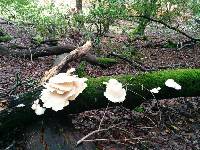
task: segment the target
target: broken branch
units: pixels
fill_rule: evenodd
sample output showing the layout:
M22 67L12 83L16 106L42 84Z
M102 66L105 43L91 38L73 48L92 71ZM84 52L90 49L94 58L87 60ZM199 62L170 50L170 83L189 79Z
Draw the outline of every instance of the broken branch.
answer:
M46 71L45 75L42 79L42 83L46 82L48 79L57 74L64 68L64 65L65 67L67 63L71 62L71 61L79 58L82 57L88 53L92 46L91 41L87 41L83 46L79 47L72 51L57 65L52 68L47 72Z

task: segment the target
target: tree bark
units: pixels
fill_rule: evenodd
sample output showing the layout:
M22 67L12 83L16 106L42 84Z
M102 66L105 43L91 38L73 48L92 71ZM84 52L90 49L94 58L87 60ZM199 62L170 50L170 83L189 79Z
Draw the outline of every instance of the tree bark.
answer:
M82 59L93 65L95 65L99 66L103 68L107 68L117 63L117 61L115 59L111 58L104 58L96 57L96 56L89 53Z

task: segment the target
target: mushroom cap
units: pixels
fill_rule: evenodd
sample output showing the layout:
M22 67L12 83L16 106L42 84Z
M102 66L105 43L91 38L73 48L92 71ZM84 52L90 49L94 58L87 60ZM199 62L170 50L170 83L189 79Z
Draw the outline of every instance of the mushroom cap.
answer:
M49 79L49 83L59 83L72 82L77 80L77 76L73 75L74 76L69 76L68 74L64 73L59 73L59 74Z
M40 115L44 114L44 113L46 109L47 108L40 107L40 105L38 105L35 111L36 115Z
M66 106L69 105L69 101L66 99L71 96L73 96L68 92L69 93L59 94L55 92L51 92L47 89L44 89L42 92L40 99L41 99L44 104L43 103L43 107L50 108L51 108L56 111L61 110Z

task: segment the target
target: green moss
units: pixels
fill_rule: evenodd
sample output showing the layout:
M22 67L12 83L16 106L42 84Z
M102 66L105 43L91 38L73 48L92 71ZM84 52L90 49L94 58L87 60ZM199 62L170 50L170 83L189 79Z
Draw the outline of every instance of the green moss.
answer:
M3 35L5 36L0 36L0 42L7 42L13 39L12 38L10 35Z
M76 70L76 74L80 77L86 77L87 75L87 73L85 71L86 66L86 62L84 61L82 61L79 65L77 69Z
M200 69L178 69L176 70L168 70L148 73L144 73L136 75L137 76L129 75L106 76L95 78L88 78L87 84L87 88L81 93L75 101L70 102L70 106L65 108L68 113L75 113L87 110L95 109L99 108L106 107L108 102L103 93L104 93L106 87L102 82L107 82L110 78L114 78L121 82L124 86L128 89L126 99L123 103L123 105L132 109L142 103L143 101L148 100L153 98L152 94L148 91L156 87L162 87L159 93L155 95L156 99L171 98L183 96L183 97L188 96L200 96ZM182 90L176 90L165 86L165 81L168 79L173 79L182 86ZM30 98L26 100L30 101Z
M133 111L140 112L144 112L144 107L141 106L137 106L136 109L135 107Z
M162 47L167 48L177 48L177 44L170 40L166 41L168 42Z

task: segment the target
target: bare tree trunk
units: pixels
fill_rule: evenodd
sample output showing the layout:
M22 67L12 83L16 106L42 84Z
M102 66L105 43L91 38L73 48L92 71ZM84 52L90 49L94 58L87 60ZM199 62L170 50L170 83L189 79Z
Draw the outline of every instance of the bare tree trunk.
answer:
M78 12L81 11L82 11L82 0L76 0L76 8Z

